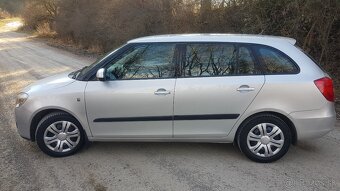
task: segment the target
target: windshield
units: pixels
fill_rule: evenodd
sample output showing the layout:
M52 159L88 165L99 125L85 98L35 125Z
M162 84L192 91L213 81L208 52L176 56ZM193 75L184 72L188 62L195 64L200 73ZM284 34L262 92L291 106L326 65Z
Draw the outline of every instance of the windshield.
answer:
M113 51L111 51L102 57L98 59L93 63L88 66L86 66L79 70L77 70L71 73L70 75L72 75L72 78L77 79L79 78L77 77L81 77L85 75L86 74L100 63L104 60L109 57L113 54L118 50L122 47L120 47L118 48Z

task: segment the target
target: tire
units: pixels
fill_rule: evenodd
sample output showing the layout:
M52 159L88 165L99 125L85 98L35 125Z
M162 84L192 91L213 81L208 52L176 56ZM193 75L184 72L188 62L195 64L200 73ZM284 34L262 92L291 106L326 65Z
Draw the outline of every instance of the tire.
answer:
M241 152L245 154L248 158L256 162L265 163L272 162L277 160L283 157L287 152L290 146L292 141L292 137L290 129L286 123L280 118L274 115L270 114L263 114L252 117L244 122L241 126L237 138L237 142Z
M42 118L38 125L36 133L36 138L37 144L42 151L48 155L54 157L63 157L71 155L75 153L80 150L83 146L85 142L86 138L85 139L85 134L79 122L72 116L64 112L54 112L49 114Z

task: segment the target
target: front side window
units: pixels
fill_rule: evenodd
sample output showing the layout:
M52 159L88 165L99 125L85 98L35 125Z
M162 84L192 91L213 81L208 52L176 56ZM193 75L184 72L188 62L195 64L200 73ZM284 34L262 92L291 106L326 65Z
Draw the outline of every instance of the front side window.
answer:
M258 73L256 69L255 64L254 58L251 50L246 47L240 46L240 47L234 44L228 43L220 43L218 44L208 43L206 44L188 44L186 47L186 54L185 59L183 65L183 72L182 76L186 77L207 76L217 76L240 75L249 75Z
M277 50L273 49L269 47L262 46L257 48L258 53L261 59L267 74L288 74L297 73L298 69L296 65L285 55Z
M141 44L131 48L125 52L117 59L111 63L106 67L106 78L109 80L115 80L138 79L146 79L165 78L169 78L174 77L175 65L173 59L174 58L175 44Z

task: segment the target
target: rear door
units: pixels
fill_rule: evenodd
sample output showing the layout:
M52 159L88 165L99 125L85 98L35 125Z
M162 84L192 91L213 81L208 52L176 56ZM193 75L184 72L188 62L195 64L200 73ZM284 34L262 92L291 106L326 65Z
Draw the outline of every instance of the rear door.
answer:
M174 138L211 138L226 137L239 117L245 111L262 87L264 83L264 75L261 74L255 58L251 49L245 45L228 43L194 43L186 45L183 49L184 53L182 57L180 75L176 82L174 105Z

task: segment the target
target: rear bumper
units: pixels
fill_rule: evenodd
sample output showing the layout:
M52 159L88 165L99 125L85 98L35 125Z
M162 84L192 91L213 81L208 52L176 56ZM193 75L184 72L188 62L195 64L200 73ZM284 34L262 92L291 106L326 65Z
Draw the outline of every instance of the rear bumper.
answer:
M334 104L329 103L327 106L319 110L316 110L302 111L290 113L290 116L293 120L297 133L297 138L300 142L300 140L304 140L322 137L328 133L335 128L336 118L336 113L334 108Z

